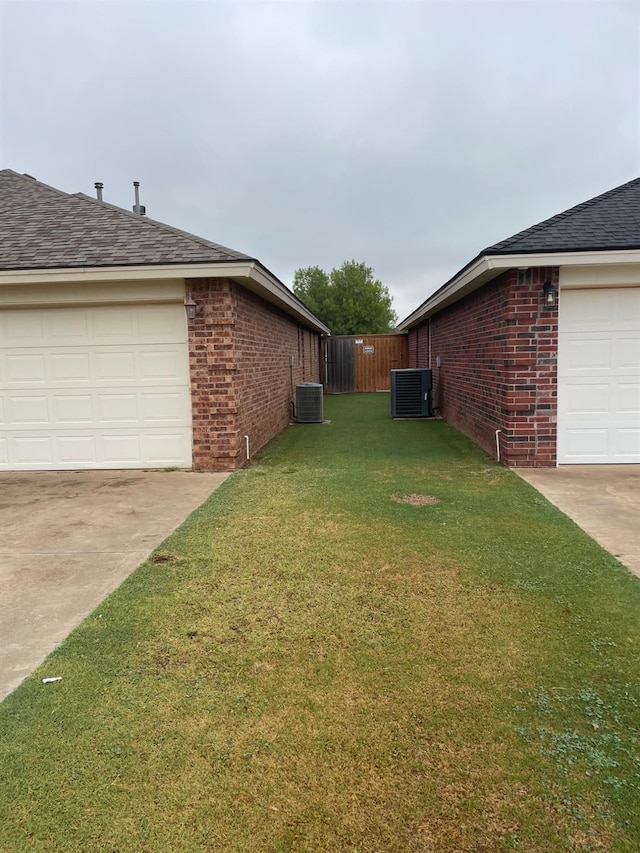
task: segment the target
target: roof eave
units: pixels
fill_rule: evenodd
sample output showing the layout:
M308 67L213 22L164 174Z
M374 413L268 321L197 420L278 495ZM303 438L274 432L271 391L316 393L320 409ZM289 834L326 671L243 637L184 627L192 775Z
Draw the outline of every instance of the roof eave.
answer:
M288 313L294 315L304 323L312 327L319 333L323 335L330 335L330 329L324 324L299 300L297 296L264 266L258 262L235 265L249 268L251 274L239 276L238 272L231 277L238 281L249 289L268 301L284 309Z
M0 285L26 285L30 284L132 281L203 278L228 278L233 279L321 334L328 335L330 331L285 285L257 261L249 259L245 260L207 263L112 266L94 267L82 266L78 267L0 270Z
M508 256L521 255L525 254L529 256L556 254L571 254L601 252L637 251L640 250L640 245L629 245L628 243L619 245L593 246L577 247L570 250L559 248L523 249L518 251L514 248L507 248L501 249L499 245L490 247L482 253L488 256Z
M413 312L398 324L397 331L404 331L418 324L439 311L467 295L508 269L533 267L627 263L640 263L640 249L612 249L571 251L512 253L501 253L481 254L474 259L427 299Z

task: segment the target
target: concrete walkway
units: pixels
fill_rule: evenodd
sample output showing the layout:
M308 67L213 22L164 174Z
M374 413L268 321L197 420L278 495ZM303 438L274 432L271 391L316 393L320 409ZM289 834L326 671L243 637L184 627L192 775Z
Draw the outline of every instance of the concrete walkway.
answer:
M10 693L113 590L230 475L213 473L124 471L92 472L0 473L0 700Z
M514 469L519 475L568 516L604 548L612 554L635 574L640 576L640 465L630 464L626 465L570 465L553 468L536 469L530 468Z

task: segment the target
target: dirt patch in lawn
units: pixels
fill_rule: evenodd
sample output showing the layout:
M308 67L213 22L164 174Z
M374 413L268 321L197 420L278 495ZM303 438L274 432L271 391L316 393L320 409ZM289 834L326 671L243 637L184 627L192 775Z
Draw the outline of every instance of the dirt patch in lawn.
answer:
M438 498L432 495L412 493L413 494L401 495L392 495L393 500L399 503L409 504L413 506L419 506L434 505L440 502Z

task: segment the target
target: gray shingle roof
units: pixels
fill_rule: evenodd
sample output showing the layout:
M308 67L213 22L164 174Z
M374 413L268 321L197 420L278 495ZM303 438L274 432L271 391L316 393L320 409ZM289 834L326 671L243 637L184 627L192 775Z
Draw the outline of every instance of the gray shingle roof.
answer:
M569 209L491 246L480 254L513 254L555 251L591 251L640 248L640 177Z
M0 270L26 269L205 263L257 260L246 255L167 225L97 200L80 193L68 194L10 170L0 170Z
M447 289L461 282L461 277L479 261L488 256L505 256L499 267L494 267L493 276L509 266L509 255L532 255L549 252L567 253L585 251L631 250L640 249L640 177L569 209L518 233L483 250L431 295L398 325L398 330L405 330L421 322L429 310L438 304ZM462 297L468 290L453 291L449 304ZM479 283L488 279L476 277Z

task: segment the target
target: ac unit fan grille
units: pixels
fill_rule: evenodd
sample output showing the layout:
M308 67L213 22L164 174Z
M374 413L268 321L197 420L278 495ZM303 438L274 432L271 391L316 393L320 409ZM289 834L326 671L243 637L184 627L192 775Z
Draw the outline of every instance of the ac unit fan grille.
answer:
M396 378L396 392L395 397L396 411L399 416L420 415L422 412L422 382L419 374L412 374Z
M400 369L391 371L391 413L393 418L429 417L433 415L431 391L432 383L432 374L430 369Z

